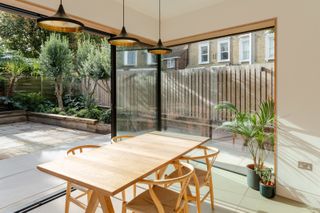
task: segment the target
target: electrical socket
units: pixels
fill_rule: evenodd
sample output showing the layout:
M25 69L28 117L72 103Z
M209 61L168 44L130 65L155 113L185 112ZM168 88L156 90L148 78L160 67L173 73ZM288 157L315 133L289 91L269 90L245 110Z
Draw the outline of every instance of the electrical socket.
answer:
M313 165L311 163L300 161L298 161L298 168L305 170L312 171L313 169Z

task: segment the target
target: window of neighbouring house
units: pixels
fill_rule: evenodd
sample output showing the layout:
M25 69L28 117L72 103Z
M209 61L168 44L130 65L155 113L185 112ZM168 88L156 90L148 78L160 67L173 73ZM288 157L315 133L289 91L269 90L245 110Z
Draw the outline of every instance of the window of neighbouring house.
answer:
M265 34L265 59L266 61L273 60L274 60L274 33L269 32Z
M166 65L167 63L167 68L171 69L169 68L175 68L175 58L171 58L170 60L170 58L165 61L167 61Z
M147 51L147 63L148 65L152 65L157 64L157 56L154 54L148 53Z
M239 38L239 61L240 63L244 62L248 62L251 63L252 61L252 46L251 37L252 37L251 33L249 34L241 35Z
M199 64L204 64L209 63L209 42L203 42L199 43Z
M218 47L217 48L217 61L220 62L225 62L230 61L230 38L226 38L222 39L219 39L217 43Z
M135 51L125 51L124 54L124 65L128 65L132 66L133 65L137 65L137 52Z

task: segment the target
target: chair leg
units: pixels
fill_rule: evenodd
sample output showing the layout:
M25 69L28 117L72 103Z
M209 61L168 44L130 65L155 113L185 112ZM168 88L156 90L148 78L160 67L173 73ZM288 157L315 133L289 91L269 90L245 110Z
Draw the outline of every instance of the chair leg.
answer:
M184 211L185 213L189 213L189 209L188 202L185 202Z
M201 213L201 203L200 186L196 175L193 176L194 180L196 192L196 198L197 212L200 213Z
M65 209L65 213L69 213L70 204L71 190L71 183L69 182L67 182L66 194Z
M135 183L133 186L133 198L137 197L136 196L137 191L137 187Z
M87 202L88 204L92 195L93 191L89 190L87 192Z
M127 212L126 209L126 202L124 200L122 203L122 213L126 213Z
M211 208L214 209L214 195L213 186L213 182L212 177L210 177L209 184L210 196L211 204Z

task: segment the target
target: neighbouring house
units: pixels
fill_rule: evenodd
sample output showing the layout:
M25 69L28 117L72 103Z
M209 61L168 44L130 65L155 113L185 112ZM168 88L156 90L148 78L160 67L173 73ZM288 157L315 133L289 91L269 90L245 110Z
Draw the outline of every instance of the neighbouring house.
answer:
M274 34L273 30L269 29L268 30L264 30L226 37L177 46L172 48L172 53L171 53L162 57L162 68L165 70L176 70L188 68L219 66L264 63L274 62ZM131 70L142 70L140 69L152 70L156 69L156 64L157 60L156 56L147 52L147 50L127 50L118 52L117 57L117 65L118 69L126 71Z
M274 34L273 30L265 30L253 32L210 40L189 44L189 62L188 67L191 68L196 67L219 66L249 64L273 62L274 60Z
M149 70L156 70L157 64L157 59L156 55L151 54L146 51L148 50L137 50L135 49L131 50L127 49L129 50L121 51L117 52L117 66L118 70L128 71L132 70L134 71L146 69Z
M162 65L163 69L168 70L173 70L184 69L188 66L189 60L189 46L191 45L181 45L172 48L172 52L169 54L164 56L162 60Z

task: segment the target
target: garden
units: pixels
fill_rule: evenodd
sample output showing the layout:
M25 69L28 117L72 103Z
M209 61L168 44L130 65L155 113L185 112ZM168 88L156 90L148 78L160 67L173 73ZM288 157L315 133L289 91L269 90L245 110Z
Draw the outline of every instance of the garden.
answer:
M95 102L94 95L95 90L99 82L103 82L109 93L110 91L108 83L110 78L110 48L106 37L99 35L83 32L74 34L60 33L52 33L38 28L34 20L3 12L0 12L0 105L2 110L22 110L50 114L57 114L63 116L68 116L91 119L108 124L111 122L111 110L104 106L100 106ZM30 87L21 87L22 80L25 85L33 85L35 81L41 84L41 89L30 89Z

